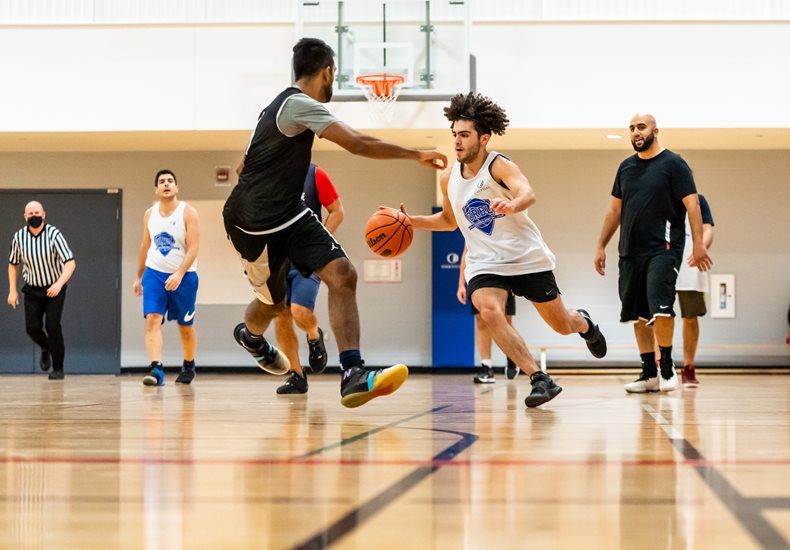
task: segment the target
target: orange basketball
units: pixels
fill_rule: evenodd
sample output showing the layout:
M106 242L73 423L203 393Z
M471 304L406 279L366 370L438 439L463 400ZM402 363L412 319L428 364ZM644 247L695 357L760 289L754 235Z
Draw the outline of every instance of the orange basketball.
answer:
M395 257L406 251L411 243L413 235L413 228L410 218L398 209L392 208L383 208L375 212L369 219L366 225L365 234L366 241L371 250L378 255L386 257Z

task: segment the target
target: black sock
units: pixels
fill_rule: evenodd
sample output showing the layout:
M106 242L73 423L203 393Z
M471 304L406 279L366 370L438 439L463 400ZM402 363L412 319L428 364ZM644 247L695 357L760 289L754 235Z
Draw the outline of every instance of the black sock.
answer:
M187 369L191 369L194 370L195 368L195 363L194 359L189 361L185 360L183 362L183 368Z
M150 365L151 370L152 369L154 368L163 369L163 365L161 362L157 361L152 361Z
M254 335L249 332L249 329L241 333L242 338L247 346L251 348L268 349L269 345L265 338L261 335Z
M354 367L360 367L364 364L361 358L361 353L357 348L352 350L347 350L340 353L340 361L342 370L348 369Z
M671 375L674 367L671 355L672 353L672 346L665 347L659 346L660 356L660 364L662 376L665 378L669 378Z
M656 361L655 352L641 353L640 355L642 362L642 368L644 373L646 374L647 378L653 378L657 376L657 368Z

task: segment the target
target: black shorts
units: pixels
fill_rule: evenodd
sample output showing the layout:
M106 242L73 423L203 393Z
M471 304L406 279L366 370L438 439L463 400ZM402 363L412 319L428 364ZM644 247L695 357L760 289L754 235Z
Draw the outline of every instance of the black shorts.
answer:
M225 218L225 229L234 248L238 252L247 277L258 299L269 305L281 304L287 295L287 276L292 263L306 278L335 259L347 257L341 246L332 236L314 214L310 211L289 225L274 232L264 232L251 234L242 230Z
M666 253L652 256L636 257L620 257L619 262L619 293L622 305L620 321L624 322L644 320L651 324L657 316L674 317L675 288L678 274L682 259L682 255Z
M688 319L705 316L707 312L705 295L703 292L692 290L677 290L677 296L682 318Z
M507 299L505 309L505 314L508 316L516 316L516 306L515 295L511 292L510 292ZM470 310L473 315L478 315L479 312L470 299L468 302L470 306Z
M467 293L470 300L474 292L480 288L498 288L506 290L517 296L524 297L532 302L541 303L552 301L561 295L552 271L543 272L510 276L506 276L491 274L483 274L475 276L468 284Z

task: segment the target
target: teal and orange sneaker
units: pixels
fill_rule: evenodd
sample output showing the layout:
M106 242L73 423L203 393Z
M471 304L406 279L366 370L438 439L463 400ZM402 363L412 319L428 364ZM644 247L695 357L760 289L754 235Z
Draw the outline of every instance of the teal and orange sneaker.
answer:
M358 407L377 397L388 395L396 391L405 381L409 375L408 367L401 363L385 369L367 370L361 367L353 367L345 369L342 374L341 391L341 404L350 408Z

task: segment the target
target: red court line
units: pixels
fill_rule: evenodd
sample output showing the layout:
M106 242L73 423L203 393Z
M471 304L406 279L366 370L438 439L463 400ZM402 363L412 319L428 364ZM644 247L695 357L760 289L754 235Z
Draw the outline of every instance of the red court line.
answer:
M50 464L72 464L76 465L95 464L117 464L205 466L223 465L240 466L265 466L278 465L301 466L388 466L433 467L510 466L537 467L616 466L630 467L641 466L693 466L790 466L790 458L782 459L738 459L734 460L698 459L549 459L542 460L522 459L497 460L493 459L473 460L454 459L450 460L406 460L348 459L284 458L264 459L158 458L136 457L95 457L35 456L2 456L0 463L11 464L37 463Z

